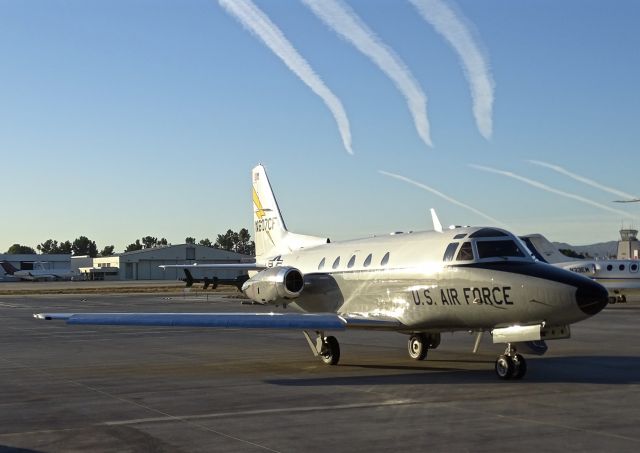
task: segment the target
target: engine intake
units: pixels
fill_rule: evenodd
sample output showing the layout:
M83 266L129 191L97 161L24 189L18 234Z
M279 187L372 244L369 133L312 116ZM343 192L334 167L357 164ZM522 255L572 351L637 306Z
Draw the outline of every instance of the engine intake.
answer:
M297 298L301 293L304 287L304 279L302 273L296 268L284 266L279 266L266 269L258 273L244 283L242 287L242 290L246 296L259 303L274 303L281 299L289 300Z

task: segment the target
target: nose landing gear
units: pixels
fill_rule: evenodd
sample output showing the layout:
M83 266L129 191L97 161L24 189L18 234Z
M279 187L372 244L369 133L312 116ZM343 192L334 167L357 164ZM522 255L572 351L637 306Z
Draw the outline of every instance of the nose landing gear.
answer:
M500 355L495 362L495 371L499 378L504 380L513 379L522 379L526 373L527 369L526 361L522 355L517 353L516 348L511 345L511 343L508 343L504 354Z
M328 365L336 365L340 358L340 350L338 340L333 336L324 336L324 332L318 331L316 333L316 338L315 343L306 331L302 331L314 355L322 360L322 362Z

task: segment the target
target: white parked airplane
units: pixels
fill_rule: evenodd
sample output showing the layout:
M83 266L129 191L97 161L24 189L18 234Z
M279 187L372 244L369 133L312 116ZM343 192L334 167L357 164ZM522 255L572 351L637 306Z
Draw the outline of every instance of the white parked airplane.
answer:
M640 301L640 260L608 260L572 259L563 254L550 242L543 236L539 234L532 234L520 237L538 260L570 271L582 274L600 283L609 291L609 303L622 302L635 302Z
M42 263L36 263L36 268L29 270L19 270L9 262L4 259L0 264L0 265L4 270L6 274L22 280L31 281L56 280L69 280L77 276L75 272L69 269L45 269L42 265Z
M314 354L327 364L338 364L340 349L337 339L324 333L349 329L368 329L394 331L407 334L409 356L417 361L425 359L428 349L438 347L441 332L466 331L481 332L491 332L494 343L506 343L506 350L495 361L495 371L501 379L522 378L526 372L526 361L516 348L524 351L530 344L529 352L544 352L547 346L539 340L569 338L569 325L594 315L607 305L607 293L604 287L586 277L534 260L514 235L502 229L482 227L467 227L450 230L391 235L333 243L326 238L295 234L287 230L263 166L259 165L252 171L256 261L254 265L201 265L197 267L240 268L256 271L242 286L243 292L255 302L297 309L297 313L45 313L33 315L40 319L64 320L69 324L222 327L278 329L297 329L303 332Z

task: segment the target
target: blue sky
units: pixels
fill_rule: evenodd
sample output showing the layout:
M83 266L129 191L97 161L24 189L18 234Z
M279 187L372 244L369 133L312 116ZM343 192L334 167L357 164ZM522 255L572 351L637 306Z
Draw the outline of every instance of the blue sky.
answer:
M86 235L101 248L112 243L118 251L141 236L166 237L171 243L182 243L187 236L214 238L227 229L251 228L250 169L260 161L267 169L289 229L339 240L392 231L431 229L428 208L436 208L444 224L488 224L486 219L415 186L380 174L378 170L399 174L433 188L500 221L516 233L541 232L552 240L579 244L616 240L621 223L638 225L640 205L620 205L610 202L619 197L527 161L535 158L629 194L640 195L640 89L640 3L636 1L447 1L468 24L488 63L495 84L491 139L484 139L475 123L469 86L457 53L409 2L390 0L348 0L349 7L404 63L428 98L427 108L433 148L420 139L403 95L381 70L298 1L255 1L342 103L349 120L354 154L347 154L331 111L275 54L215 1L195 0L0 0L0 168L5 189L0 224L0 252L16 242L34 247L49 238L63 241ZM509 171L618 210L627 216L535 188L513 178L472 168L469 163Z

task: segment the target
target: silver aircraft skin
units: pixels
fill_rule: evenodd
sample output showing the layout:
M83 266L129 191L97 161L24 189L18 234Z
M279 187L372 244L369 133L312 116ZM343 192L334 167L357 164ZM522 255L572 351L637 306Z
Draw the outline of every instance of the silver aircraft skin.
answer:
M640 302L640 261L636 259L631 260L611 259L596 260L592 259L572 259L563 254L549 241L542 234L531 234L520 237L534 255L539 260L570 271L584 275L603 285L609 291L609 303L624 302Z
M500 379L520 379L526 372L526 361L517 350L541 354L546 350L545 340L570 337L570 324L586 319L602 310L607 305L607 293L604 287L586 277L534 260L516 236L502 229L485 227L466 227L449 230L387 235L333 243L326 238L295 234L287 230L263 166L259 165L252 170L256 263L248 265L196 265L214 268L242 268L253 271L251 278L243 284L242 290L252 301L286 308L285 313L52 313L35 314L36 318L65 320L70 324L186 326L281 329L302 330L313 353L327 364L337 364L341 352L337 339L324 333L349 329L371 329L397 331L408 335L408 355L415 360L425 360L428 350L439 346L441 332L468 331L477 332L476 350L482 332L490 332L494 343L506 343L506 351L496 359L495 370Z

